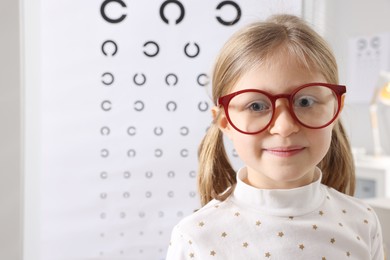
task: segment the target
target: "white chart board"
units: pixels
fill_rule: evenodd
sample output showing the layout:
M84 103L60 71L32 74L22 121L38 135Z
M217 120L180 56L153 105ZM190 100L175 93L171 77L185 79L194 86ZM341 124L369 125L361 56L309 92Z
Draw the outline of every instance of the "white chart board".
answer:
M40 57L33 66L40 66L40 85L27 91L36 93L27 99L28 104L34 103L34 97L39 100L38 127L40 143L28 146L27 158L39 152L38 173L27 169L27 192L40 190L35 214L39 217L39 226L32 228L26 242L40 245L35 250L41 260L78 259L164 259L173 225L200 206L196 192L197 147L211 121L210 72L215 56L227 38L239 28L250 22L262 19L274 13L286 12L301 15L302 10L301 1L280 0L210 1L151 1L131 0L80 1L70 0L54 1L42 0L39 5ZM228 152L236 166L240 164L230 146ZM34 144L33 137L27 133L28 144ZM29 215L34 206L27 205Z

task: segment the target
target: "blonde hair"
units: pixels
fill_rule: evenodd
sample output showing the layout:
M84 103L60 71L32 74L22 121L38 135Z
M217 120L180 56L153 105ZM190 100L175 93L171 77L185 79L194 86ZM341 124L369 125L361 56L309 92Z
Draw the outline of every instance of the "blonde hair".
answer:
M329 83L338 84L338 71L335 58L330 48L323 38L312 29L301 19L292 15L274 15L265 21L254 23L242 29L233 35L226 43L217 57L213 72L212 85L212 96L214 104L217 105L217 98L226 95L243 74L256 66L263 65L272 65L271 59L281 52L286 53L309 71L314 72L320 72ZM236 181L236 173L231 164L225 150L223 139L223 134L216 124L219 116L217 115L200 144L198 154L199 160L198 179L198 188L202 205L206 204L213 199L224 200L233 192ZM333 127L331 145L326 155L318 165L323 173L322 182L326 185L346 194L353 195L355 188L354 164L347 136L339 118Z

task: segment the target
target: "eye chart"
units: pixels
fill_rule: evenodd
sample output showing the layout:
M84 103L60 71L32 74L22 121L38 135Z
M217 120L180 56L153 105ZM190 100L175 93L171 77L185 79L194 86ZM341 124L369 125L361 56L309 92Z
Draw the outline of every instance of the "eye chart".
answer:
M349 94L348 94L351 101L358 103L370 103L374 95L379 80L381 71L390 71L390 33L384 33L368 36L363 36L351 38L348 43L349 44L348 55L348 80L347 85L351 86Z
M301 15L301 1L250 0L242 1L199 0L173 1L109 0L87 1L54 1L42 0L41 7L42 92L41 96L42 144L40 192L40 213L41 217L40 236L40 254L42 260L73 259L164 259L172 228L176 223L199 207L196 185L197 157L197 148L212 119L210 111L212 104L209 96L211 84L211 68L218 51L229 36L245 24L281 12ZM226 146L235 166L240 165L232 147Z

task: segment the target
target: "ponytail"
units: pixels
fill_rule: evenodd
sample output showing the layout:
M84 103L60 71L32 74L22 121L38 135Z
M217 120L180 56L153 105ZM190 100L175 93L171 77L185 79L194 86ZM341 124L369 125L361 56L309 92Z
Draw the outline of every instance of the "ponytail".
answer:
M236 175L235 171L232 167L225 150L223 139L223 134L215 123L213 123L208 130L199 147L198 154L199 163L197 180L198 184L198 190L200 195L201 205L203 206L213 199L224 200L232 193L236 180Z
M354 196L355 186L355 169L353 157L351 151L350 144L343 126L340 120L335 124L333 129L332 136L331 144L328 152L324 158L319 165L319 168L323 171L322 183L339 191L348 195Z

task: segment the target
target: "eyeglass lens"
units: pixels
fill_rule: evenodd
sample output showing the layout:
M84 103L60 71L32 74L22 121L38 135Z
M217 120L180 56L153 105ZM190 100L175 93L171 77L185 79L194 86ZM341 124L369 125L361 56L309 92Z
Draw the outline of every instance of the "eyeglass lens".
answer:
M312 128L319 128L324 126L333 120L338 111L338 100L336 95L332 89L324 86L309 86L301 89L293 95L290 105L290 110L298 122L305 126ZM252 133L258 132L265 128L271 122L274 112L273 102L267 95L257 92L242 92L235 96L229 101L228 112L231 123L237 128L243 132Z

